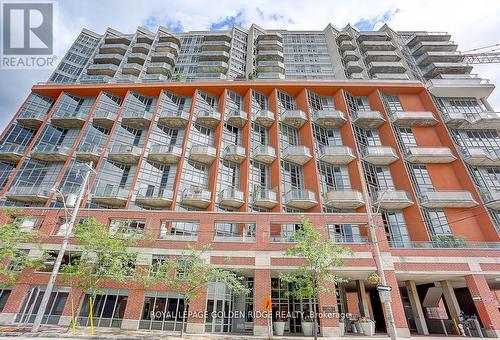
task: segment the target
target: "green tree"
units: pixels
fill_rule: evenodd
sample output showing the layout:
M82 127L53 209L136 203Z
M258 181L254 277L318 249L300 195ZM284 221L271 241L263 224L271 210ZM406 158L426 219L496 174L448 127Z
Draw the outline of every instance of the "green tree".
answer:
M247 75L248 80L254 80L255 77L253 73L248 73L248 77Z
M216 266L206 261L207 252L210 248L207 246L200 250L190 247L178 257L172 261L168 260L153 268L146 279L148 284L155 283L162 283L180 291L183 297L184 305L181 333L181 337L183 336L186 312L189 308L190 302L201 294L210 282L216 281L225 284L225 286L236 294L248 294L249 290L243 282L243 278L231 271Z
M335 274L334 269L343 265L347 256L352 256L352 251L346 247L337 245L329 238L323 237L316 227L308 219L302 218L302 227L294 233L293 238L296 244L287 250L285 255L301 258L304 260L303 264L295 270L289 273L280 273L280 279L284 282L292 284L293 289L289 294L297 299L308 298L313 299L313 304L314 324L313 329L314 339L317 339L316 314L317 316L316 303L320 293L327 292L325 293L335 294L333 285L345 282L345 279Z
M13 217L18 213L18 209L6 208L1 211L4 216L5 223L0 225L0 285L5 285L9 286L15 283L21 271L28 268L38 269L43 267L43 262L50 256L44 251L41 257L33 258L29 256L27 250L21 248L23 244L34 244L41 250L40 239L42 235L38 232L31 230L24 230L22 226L24 219L21 217Z
M175 78L175 81L178 82L182 82L184 80L184 76L181 74L177 74Z
M128 248L135 246L141 235L126 228L126 222L118 226L116 232L110 232L110 228L97 222L95 218L88 218L74 227L74 236L76 241L76 245L80 246L82 250L81 255L62 267L62 272L68 275L64 275L64 281L72 286L79 288L90 295L89 303L91 326L91 331L93 334L92 307L92 302L99 291L100 283L104 280L110 280L122 283L126 281L129 277L133 275L134 268L137 257L137 252L133 252Z

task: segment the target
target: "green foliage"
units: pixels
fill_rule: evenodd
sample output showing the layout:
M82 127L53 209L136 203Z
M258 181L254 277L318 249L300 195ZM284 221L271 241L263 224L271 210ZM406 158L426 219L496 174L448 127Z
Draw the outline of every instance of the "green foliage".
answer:
M254 80L255 77L253 73L248 73L248 77L247 75L248 80Z
M87 218L81 223L75 226L74 233L77 245L81 247L82 251L81 257L77 258L69 264L62 267L62 272L68 274L63 279L68 283L82 289L87 292L91 292L95 295L99 290L99 285L102 280L110 280L118 282L125 282L127 278L133 275L133 268L138 255L127 248L135 246L140 235L132 231L118 227L118 230L114 233L110 233L109 228L99 223L93 218Z
M334 274L333 268L343 266L346 257L352 255L351 251L348 247L339 246L334 243L328 238L323 237L309 220L302 218L302 225L304 226L293 234L293 239L297 243L286 251L286 255L302 258L305 262L300 267L289 273L284 273L280 274L280 279L285 282L293 284L294 288L290 294L296 298L317 298L320 292L330 292L330 283L337 284L345 281L344 279Z
M465 240L462 236L446 235L434 235L433 234L432 239L433 244L437 247L444 248L463 248L465 245Z
M185 79L184 78L182 74L178 74L177 76L176 74L175 81L177 82L181 82Z
M24 244L35 244L41 250L39 239L41 235L35 231L26 231L21 229L23 218L12 218L18 213L18 209L6 208L2 210L6 223L0 225L0 285L11 285L15 283L21 271L28 268L38 269L43 267L43 261L48 258L47 253L43 252L41 257L33 258L28 256L28 252L20 247Z

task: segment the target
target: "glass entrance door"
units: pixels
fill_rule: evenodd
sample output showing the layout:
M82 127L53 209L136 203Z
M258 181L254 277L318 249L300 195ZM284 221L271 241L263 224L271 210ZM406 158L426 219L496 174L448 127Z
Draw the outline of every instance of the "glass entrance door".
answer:
M207 315L205 325L205 331L213 333L224 333L232 331L232 320L231 316L232 306L232 292L224 284L217 282L213 282L209 284L207 291Z

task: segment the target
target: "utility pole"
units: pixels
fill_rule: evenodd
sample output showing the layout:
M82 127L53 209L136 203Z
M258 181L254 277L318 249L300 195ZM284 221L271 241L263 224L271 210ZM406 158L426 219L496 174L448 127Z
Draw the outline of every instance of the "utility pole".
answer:
M374 221L373 216L370 197L368 191L361 162L360 159L356 160L358 169L360 175L362 191L365 203L369 226L369 231L370 237L374 250L374 258L376 265L378 274L382 285L387 285L380 252L376 230L377 226ZM392 340L397 340L396 326L395 325L391 302L385 301L383 304L386 318L388 322L387 326L389 335ZM394 289L398 289L398 287L394 287Z
M88 183L90 177L90 173L95 171L92 168L92 162L86 165L90 168L86 173L77 198L73 212L57 257L54 263L53 269L38 310L36 317L32 326L31 333L36 333L38 332L50 297L66 250L68 245L70 236L77 217L81 202L85 193L85 189Z

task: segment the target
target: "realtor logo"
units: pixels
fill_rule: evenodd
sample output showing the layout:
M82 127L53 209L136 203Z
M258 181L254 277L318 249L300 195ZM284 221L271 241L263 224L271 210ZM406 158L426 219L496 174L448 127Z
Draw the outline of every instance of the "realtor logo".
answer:
M6 0L1 1L1 2L2 15L2 59L1 68L8 69L19 68L23 69L34 68L51 68L55 59L53 55L54 49L54 17L55 1L37 1L33 2Z

